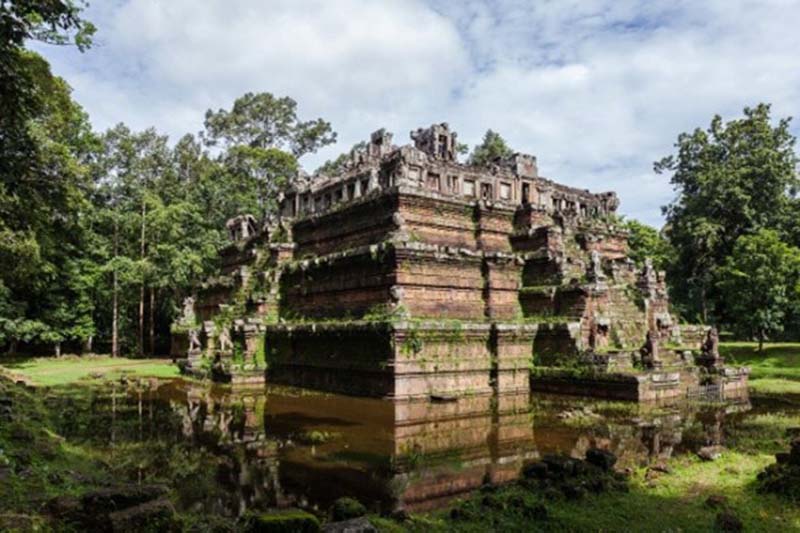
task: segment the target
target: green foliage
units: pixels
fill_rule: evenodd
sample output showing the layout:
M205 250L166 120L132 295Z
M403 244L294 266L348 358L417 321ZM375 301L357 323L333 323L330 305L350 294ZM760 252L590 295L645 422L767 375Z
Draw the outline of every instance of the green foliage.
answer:
M368 144L364 141L360 141L352 146L349 151L341 154L334 160L327 160L313 173L317 175L334 176L342 172L347 162L352 158L354 153L366 150Z
M677 192L676 200L663 208L667 221L665 235L677 253L671 273L677 301L688 310L690 319L708 320L713 312L720 319L733 318L719 297L719 270L733 250L739 236L754 233L763 228L785 231L788 220L787 213L796 203L793 198L798 185L796 170L798 160L794 150L795 140L789 129L789 119L781 119L773 127L768 104L760 104L753 108L745 108L743 117L726 122L716 115L707 130L697 129L679 136L676 144L677 152L655 163L655 172L671 174L670 180Z
M95 27L81 17L81 11L89 4L82 0L18 0L0 4L0 46L22 46L25 40L38 40L46 43L63 45L72 42L82 51L91 46Z
M247 93L235 100L231 110L206 111L204 139L209 146L221 146L225 149L218 158L223 181L230 181L240 184L240 191L252 191L249 198L241 198L238 212L249 212L265 217L276 213L278 193L298 174L297 158L336 141L336 134L329 123L321 119L302 121L298 119L296 102L288 97L278 98L269 93Z
M320 118L303 122L297 118L297 103L289 97L278 98L269 93L247 93L236 99L230 111L221 109L215 112L208 110L205 117L206 139L211 144L222 143L228 147L237 146L247 146L253 148L286 150L296 157L315 152L319 148L335 142L336 136L329 123Z
M659 270L663 270L672 264L672 259L673 251L670 246L668 241L654 228L635 220L628 220L623 222L624 227L629 231L629 258L633 260L637 265L643 266L646 258L652 259L654 267Z
M509 156L513 154L513 150L509 147L504 139L497 133L490 129L485 134L481 144L475 146L468 160L469 164L477 166L484 166L495 161Z
M719 272L719 289L730 315L730 321L739 332L762 342L772 334L782 331L786 312L791 303L800 300L800 250L783 242L775 231L763 229L752 235L742 235L736 242L732 252Z
M258 368L262 368L266 367L266 340L262 335L257 342L255 351L254 356L254 362Z
M406 354L411 354L416 355L421 352L424 347L424 341L418 329L412 325L408 330L408 331L401 347L401 351Z
M46 62L37 54L13 49L5 59L13 62L25 79L27 103L17 102L17 106L28 107L20 123L11 123L12 117L0 110L0 153L0 245L0 343L9 343L12 352L16 343L33 341L58 343L68 339L85 339L95 332L90 319L94 307L90 295L98 274L92 248L92 235L87 214L89 205L84 195L89 179L87 156L96 143L85 114L71 99L69 86L62 80L52 75Z

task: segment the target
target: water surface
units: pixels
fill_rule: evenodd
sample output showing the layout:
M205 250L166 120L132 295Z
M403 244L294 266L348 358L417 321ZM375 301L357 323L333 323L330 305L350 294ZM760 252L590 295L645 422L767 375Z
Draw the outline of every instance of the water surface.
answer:
M165 481L176 489L182 509L236 516L247 510L299 505L324 509L339 496L354 496L379 513L401 507L416 511L435 508L486 483L501 483L515 480L523 464L553 452L581 458L590 446L612 450L619 458L620 468L649 465L712 444L725 444L727 430L750 416L777 409L772 405L741 399L724 404L695 402L659 406L589 400L539 394L467 398L451 402L393 402L275 386L244 389L156 379L92 386L79 386L49 391L48 403L60 413L59 432L73 442L90 442L106 451L107 459L134 481Z

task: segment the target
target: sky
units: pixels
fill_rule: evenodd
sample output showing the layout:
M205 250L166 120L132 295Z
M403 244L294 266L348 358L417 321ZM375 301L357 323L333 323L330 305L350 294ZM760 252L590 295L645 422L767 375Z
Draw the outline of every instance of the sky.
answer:
M94 0L84 15L98 27L94 47L82 54L73 47L33 45L72 86L74 98L86 109L99 132L121 121L138 130L152 126L175 141L184 134L200 132L206 109L228 108L244 92L269 92L297 100L300 119L325 118L338 133L339 142L300 160L309 172L383 126L394 133L395 144L409 143L409 130L447 121L462 141L474 146L489 128L501 133L513 149L538 156L540 174L564 184L600 191L616 190L621 198L620 213L658 227L664 224L660 208L675 197L668 176L653 173L653 162L673 152L678 133L707 126L715 113L731 119L741 115L743 107L769 101L775 118L796 115L800 109L800 0L201 0ZM800 119L792 125L794 135L800 134Z

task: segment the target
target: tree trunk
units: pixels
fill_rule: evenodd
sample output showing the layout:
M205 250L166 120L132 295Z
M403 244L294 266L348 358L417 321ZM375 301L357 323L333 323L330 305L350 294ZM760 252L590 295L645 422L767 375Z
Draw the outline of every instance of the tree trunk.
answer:
M140 289L139 314L139 342L140 352L143 353L145 344L144 331L144 317L145 295L145 287L144 272ZM144 196L142 198L141 214L142 218L141 222L140 243L140 257L142 260L142 264L145 257L145 232L146 206Z
M150 290L150 306L149 341L149 345L150 355L153 356L155 355L155 288L151 287Z
M701 304L702 324L708 324L708 320L707 301L706 290L704 286L701 290Z
M144 351L144 309L145 289L143 283L140 288L139 313L138 337L139 341L139 353L143 355Z
M8 355L13 357L17 354L18 344L18 340L16 339L12 339L9 344L8 352L7 353Z
M758 334L758 352L762 354L765 336L763 330L760 330Z
M90 336L85 339L83 345L83 353L91 353L93 348L93 336L90 335Z
M60 342L56 342L54 348L56 357L59 358L61 357L61 344Z
M113 293L112 316L112 357L119 357L119 339L118 328L119 324L118 317L119 312L118 291L118 274L117 274L116 265L113 271ZM115 213L114 228L114 258L116 259L118 252L118 224Z

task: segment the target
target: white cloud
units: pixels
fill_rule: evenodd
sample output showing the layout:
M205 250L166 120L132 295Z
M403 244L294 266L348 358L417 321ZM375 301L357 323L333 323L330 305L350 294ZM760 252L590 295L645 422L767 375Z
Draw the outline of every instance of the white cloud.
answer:
M731 118L758 101L773 102L775 116L796 114L800 101L800 0L746 1L524 0L430 0L428 4L413 0L261 1L125 0L92 8L88 15L99 27L98 45L87 53L42 47L57 72L67 78L99 129L123 120L136 129L153 125L173 136L200 130L205 109L227 107L245 91L268 91L298 99L301 116L331 119L341 143L303 161L310 168L384 125L396 133L396 141L405 142L410 128L448 120L466 142L477 143L487 127L501 132L515 148L537 154L543 173L564 183L599 190L618 190L624 213L660 225L660 206L672 198L666 178L652 174L652 161L668 154L678 133L708 123L715 112Z

